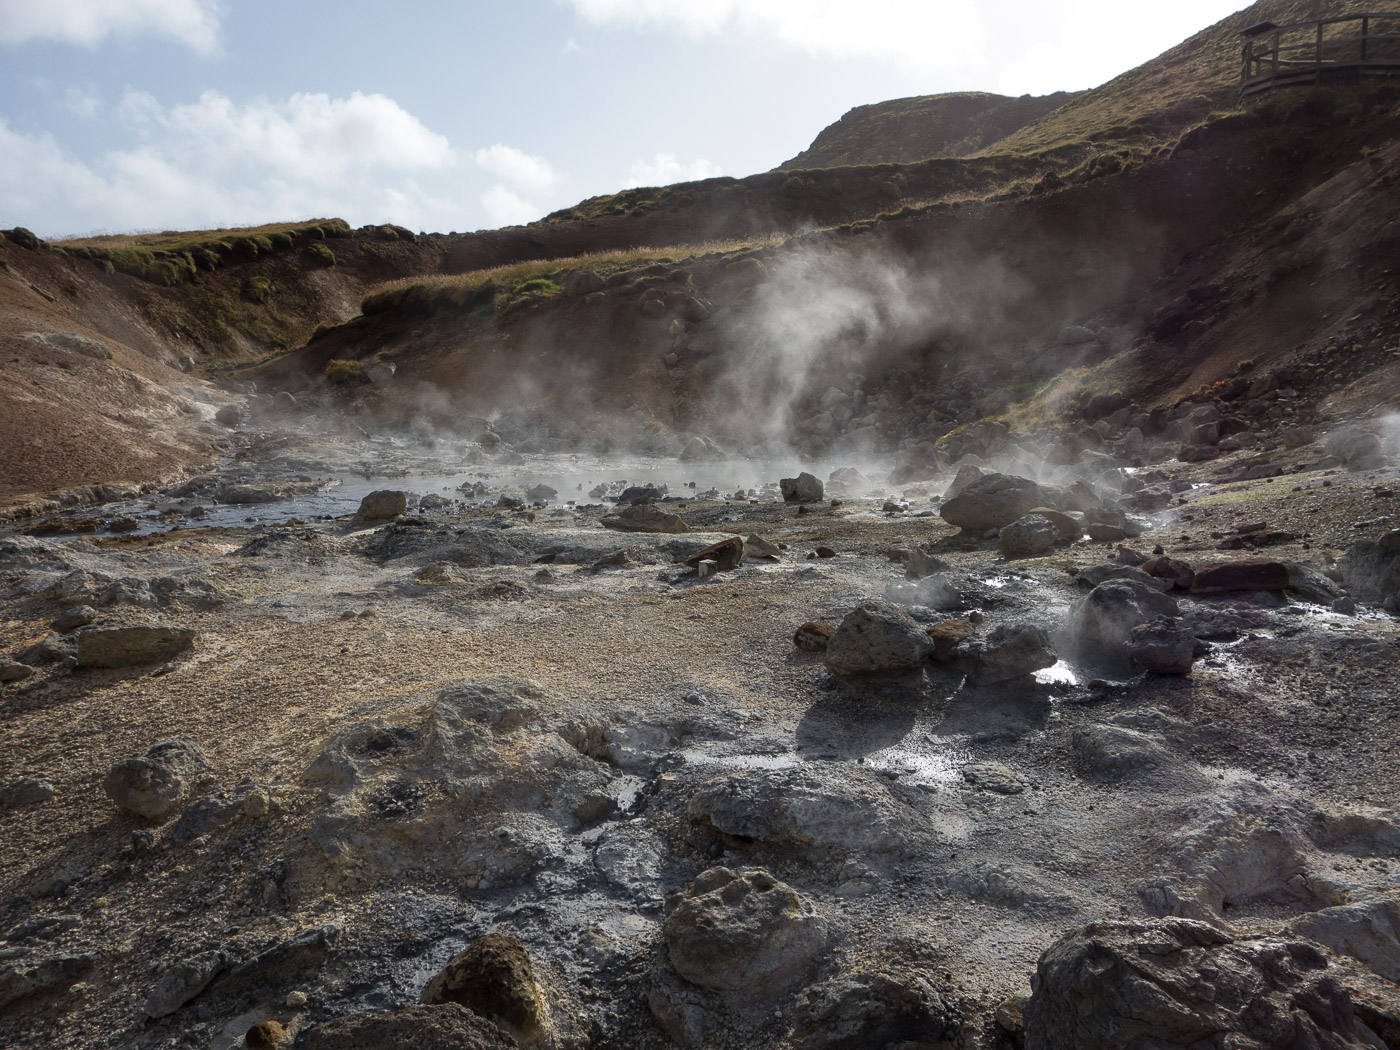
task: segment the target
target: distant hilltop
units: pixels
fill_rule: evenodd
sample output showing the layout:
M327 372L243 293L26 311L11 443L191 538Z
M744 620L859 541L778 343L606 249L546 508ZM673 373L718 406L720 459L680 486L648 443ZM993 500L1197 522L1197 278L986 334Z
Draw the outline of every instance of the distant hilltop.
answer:
M912 97L856 107L824 129L807 150L779 166L777 171L889 163L908 163L931 158L966 157L977 153L1084 94L1064 91L1044 96L1023 95L1018 98L983 92L964 92Z

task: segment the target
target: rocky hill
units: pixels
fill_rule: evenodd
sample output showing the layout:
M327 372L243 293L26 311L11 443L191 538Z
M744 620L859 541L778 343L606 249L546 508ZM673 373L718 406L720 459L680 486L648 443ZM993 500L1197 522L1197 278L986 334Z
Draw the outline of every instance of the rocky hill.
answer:
M1016 98L981 92L959 92L894 100L854 108L822 131L807 150L778 166L778 170L788 170L891 163L908 163L931 158L964 157L994 149L997 142L1077 97L1079 92L1058 92L1044 96L1027 95Z

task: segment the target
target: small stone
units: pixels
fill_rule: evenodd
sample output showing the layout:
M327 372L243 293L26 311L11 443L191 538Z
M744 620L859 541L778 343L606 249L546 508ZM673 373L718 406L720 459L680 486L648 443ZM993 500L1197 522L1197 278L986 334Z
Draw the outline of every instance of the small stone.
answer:
M145 1011L151 1018L160 1018L172 1014L205 990L225 964L225 957L216 950L200 953L172 965L162 974L145 1005Z
M242 423L245 415L243 410L238 404L229 404L223 406L216 411L215 416L216 421L223 425L230 427L235 427Z
M61 634L65 634L81 627L94 623L98 617L97 611L92 606L82 605L69 610L52 621L50 625L53 630Z
M828 559L837 557L837 552L832 548L828 546L818 546L815 550L816 556L821 559Z
M25 680L35 674L35 669L24 664L12 661L0 661L0 683L7 683Z
M277 1050L289 1041L290 1034L284 1025L274 1020L260 1022L249 1029L245 1035L245 1042L249 1050Z
M12 781L0 788L0 813L7 813L17 809L43 804L51 800L56 793L51 781L28 777Z
M817 622L808 622L799 627L793 636L793 640L796 647L807 652L826 652L831 638L835 629L829 625Z
M288 993L284 1001L284 1005L289 1008L298 1009L305 1007L308 1001L307 993L299 990L294 990Z

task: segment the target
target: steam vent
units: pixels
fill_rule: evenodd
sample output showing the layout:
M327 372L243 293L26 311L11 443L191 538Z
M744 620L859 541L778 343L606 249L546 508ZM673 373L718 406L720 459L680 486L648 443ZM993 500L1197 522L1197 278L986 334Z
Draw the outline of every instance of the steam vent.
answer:
M1400 79L1400 17L1345 0L1258 0L1095 87L1069 51L1041 93L1012 97L972 90L907 97L912 39L923 90L1012 82L1013 39L947 77L924 4L814 5L795 29L776 5L517 4L409 6L369 27L321 4L312 28L301 5L49 1L0 14L0 595L0 1046L52 1050L672 1050L1400 1050ZM1078 9L1071 0L1024 12L1027 38L1064 40ZM1158 22L1125 5L1120 32L1157 40ZM787 161L764 153L795 127L809 145Z

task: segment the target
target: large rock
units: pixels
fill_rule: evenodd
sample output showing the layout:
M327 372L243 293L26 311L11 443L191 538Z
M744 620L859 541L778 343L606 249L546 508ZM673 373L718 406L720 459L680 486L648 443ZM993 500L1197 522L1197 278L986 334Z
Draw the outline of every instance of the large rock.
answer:
M1392 900L1375 900L1320 909L1301 916L1287 924L1288 935L1303 937L1324 945L1338 953L1355 959L1385 979L1393 982L1400 981L1400 904Z
M123 759L112 766L103 781L104 793L120 807L150 820L161 820L176 810L186 793L188 777L209 767L201 747L192 742L177 737L155 744L145 756Z
M157 626L134 626L130 627L85 628L76 632L76 663L79 668L114 668L163 662L170 660L192 647L197 634L193 629Z
M1186 675L1190 673L1194 659L1196 639L1192 631L1177 621L1162 619L1137 626L1132 631L1129 646L1129 653L1134 662L1149 672L1161 674Z
M833 496L848 497L860 496L869 492L872 486L871 479L855 467L842 467L831 471L825 487Z
M492 933L473 941L427 984L420 1000L426 1005L457 1003L498 1024L518 1040L526 1042L537 1039L548 1026L548 1013L544 997L535 979L527 951L519 940L507 934Z
M1350 594L1356 600L1380 605L1392 612L1400 612L1400 530L1395 530L1375 539L1365 539L1354 542L1337 564Z
M1353 983L1316 946L1304 941L1259 936L1238 938L1205 923L1184 918L1143 922L1099 922L1066 934L1041 956L1032 983L1032 995L1024 1014L1026 1050L1226 1050L1357 1050L1378 1045L1358 1023L1359 1015L1378 1018L1379 1010L1393 1012L1399 999L1393 991Z
M966 531L978 533L995 528L1003 528L1029 513L1033 508L1051 503L1050 497L1041 486L1027 479L1005 474L988 474L972 482L941 506L940 515L946 521Z
M1154 587L1133 579L1110 579L1093 588L1086 598L1071 608L1066 627L1071 646L1079 657L1093 663L1124 668L1128 665L1132 632L1138 626L1165 617L1176 617L1180 614L1177 602Z
M921 837L932 831L924 818L892 793L886 781L862 769L840 770L798 768L783 770L761 770L735 773L710 781L697 790L687 805L686 816L698 826L708 826L728 838L826 861L839 856L918 852Z
M702 988L731 993L771 993L796 981L828 944L828 924L795 890L761 867L734 871L718 866L703 873L683 891L665 919L663 930L673 968L682 978Z
M1325 446L1326 455L1338 458L1347 466L1353 469L1368 469L1382 465L1384 461L1382 442L1377 435L1354 427L1344 427L1329 433Z
M1290 591L1307 601L1329 605L1340 593L1335 584L1316 570L1297 563L1250 561L1229 563L1197 571L1191 585L1192 594L1207 596L1256 591Z
M684 560L683 564L689 567L698 569L701 561L715 561L717 571L727 571L739 567L745 552L745 541L739 537L735 536L707 546Z
M206 951L187 958L167 968L162 974L148 998L144 1008L148 1016L155 1018L168 1016L203 992L226 964L226 957L218 951Z
M801 472L797 478L786 478L780 479L780 488L784 502L805 503L820 502L824 495L823 483L815 476L807 472Z
M998 538L998 549L1005 558L1035 557L1052 550L1060 537L1060 531L1054 523L1039 513L1031 513L1023 516L1001 529Z
M365 496L360 503L356 516L363 520L369 521L388 520L401 516L406 512L408 493L398 490L377 490Z
M828 643L826 665L834 674L845 676L900 676L915 673L921 668L933 645L922 627L907 613L889 602L872 601L863 604L846 615Z
M0 788L0 816L15 810L43 804L51 800L56 793L51 781L29 777L25 777L11 781Z
M495 1024L458 1004L433 1005L417 1005L389 1013L364 1013L354 1014L313 1027L304 1036L301 1045L307 1050L517 1050L519 1043Z

